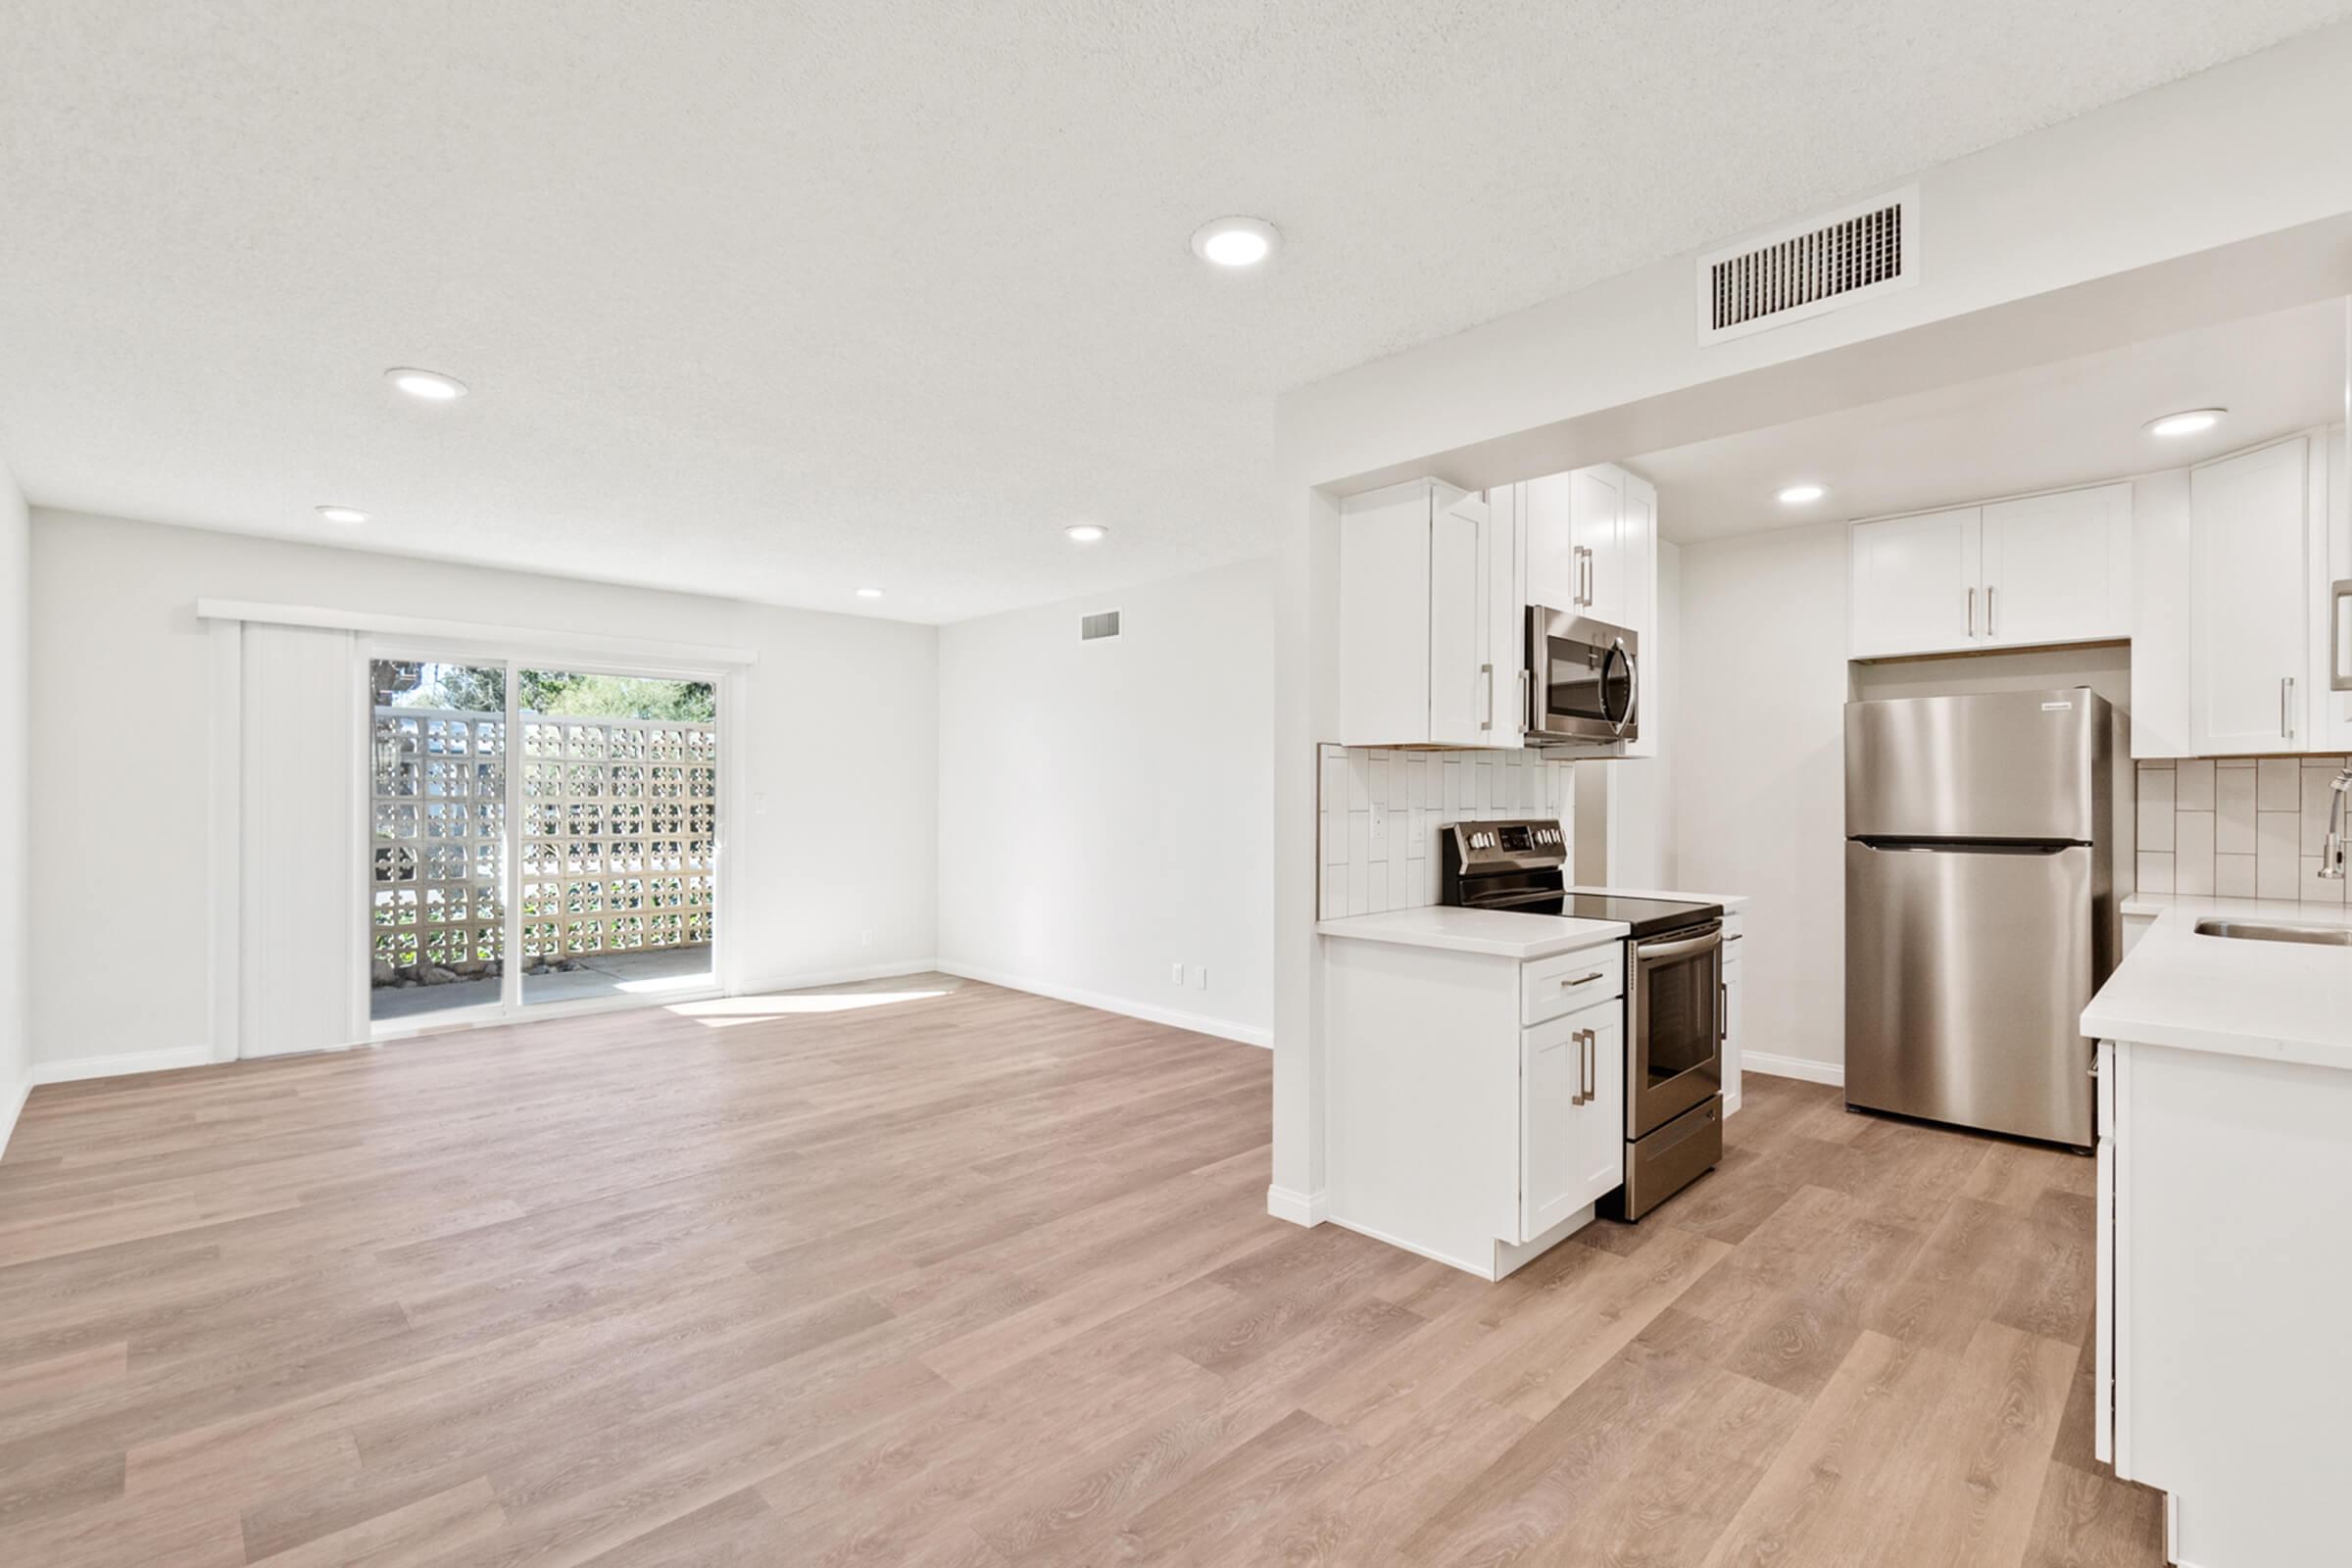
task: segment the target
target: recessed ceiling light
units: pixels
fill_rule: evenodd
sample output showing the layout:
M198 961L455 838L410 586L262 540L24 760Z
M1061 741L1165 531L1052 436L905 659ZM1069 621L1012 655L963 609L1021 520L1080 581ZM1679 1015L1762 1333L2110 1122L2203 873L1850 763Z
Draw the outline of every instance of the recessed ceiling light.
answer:
M1242 268L1253 266L1265 260L1279 244L1279 232L1270 224L1258 219L1236 216L1213 220L1200 226L1192 236L1192 248L1200 258L1223 268Z
M467 391L466 384L444 373L414 368L395 367L386 370L385 375L399 390L422 400L442 402L453 401L466 395Z
M1094 543L1105 537L1107 531L1103 526L1093 523L1080 523L1070 525L1063 530L1070 540L1082 543Z
M337 505L319 505L315 509L318 515L326 521L344 524L358 524L367 522L370 515L366 512L352 507Z
M1815 483L1801 483L1783 488L1777 494L1778 501L1785 505L1801 505L1820 500L1826 493L1825 487Z
M2197 433L2212 428L2228 411L2222 407L2184 411L2165 416L2149 421L2145 428L2158 437L2176 437Z
M878 599L883 596L883 590L873 587L860 587L856 590L857 596L865 599Z

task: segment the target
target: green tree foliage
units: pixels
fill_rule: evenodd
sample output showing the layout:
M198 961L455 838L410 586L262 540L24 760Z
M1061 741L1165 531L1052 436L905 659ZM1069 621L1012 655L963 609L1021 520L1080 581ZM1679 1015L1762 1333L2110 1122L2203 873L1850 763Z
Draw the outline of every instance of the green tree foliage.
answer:
M524 712L585 718L630 718L708 722L715 721L715 691L711 683L524 668L518 671L518 705ZM506 703L505 674L502 668L431 663L416 665L414 681L405 680L406 670L380 662L376 666L377 690L391 689L384 701L395 707L440 709L476 712L501 712Z

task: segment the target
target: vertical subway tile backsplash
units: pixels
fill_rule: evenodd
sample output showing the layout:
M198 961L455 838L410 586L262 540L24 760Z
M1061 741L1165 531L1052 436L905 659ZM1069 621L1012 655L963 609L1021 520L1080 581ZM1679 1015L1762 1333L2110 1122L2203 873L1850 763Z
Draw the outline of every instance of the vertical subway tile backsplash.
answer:
M1573 843L1571 761L1547 760L1534 754L1380 750L1325 745L1321 753L1321 918L1427 906L1438 902L1443 859L1436 841L1442 827L1456 820L1539 816L1559 816Z
M2329 785L2345 760L2333 757L2189 760L2139 762L2136 781L2139 890L2342 904L2346 884L2317 876L2331 794Z

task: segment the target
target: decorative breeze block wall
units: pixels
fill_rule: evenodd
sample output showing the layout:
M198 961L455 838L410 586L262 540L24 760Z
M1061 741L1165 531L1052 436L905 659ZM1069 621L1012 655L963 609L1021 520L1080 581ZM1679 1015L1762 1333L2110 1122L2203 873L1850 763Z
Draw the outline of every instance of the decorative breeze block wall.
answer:
M712 940L718 739L712 726L694 722L574 719L525 713L521 718L520 931L524 958L570 957L700 945ZM398 967L422 962L445 966L503 958L508 748L504 715L384 707L374 712L372 876L375 958Z

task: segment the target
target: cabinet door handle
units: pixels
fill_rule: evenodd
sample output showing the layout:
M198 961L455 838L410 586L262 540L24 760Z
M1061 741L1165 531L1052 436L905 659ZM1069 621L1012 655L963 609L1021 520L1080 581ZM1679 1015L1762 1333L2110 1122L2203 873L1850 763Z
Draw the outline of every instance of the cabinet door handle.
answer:
M1587 1103L1596 1102L1597 1097L1597 1031L1588 1029L1586 1033L1585 1094Z
M1987 622L1986 633L1987 637L1996 635L1995 624L1996 590L1994 585L1986 585L1985 592L1987 614Z
M2291 740L2295 734L2292 719L2292 696L2295 683L2294 676L2282 676L2280 688L2280 730L2282 738Z
M1972 585L1966 589L1967 619L1966 635L1974 636L1974 608L1977 589Z
M1571 1041L1578 1053L1577 1073L1577 1089L1572 1093L1571 1102L1572 1106L1582 1105L1587 1102L1582 1088L1584 1076L1582 1054L1584 1041L1588 1032L1581 1029L1572 1032Z
M1493 663L1486 663L1479 666L1483 682L1483 710L1479 728L1483 731L1492 730L1494 718L1494 677Z

